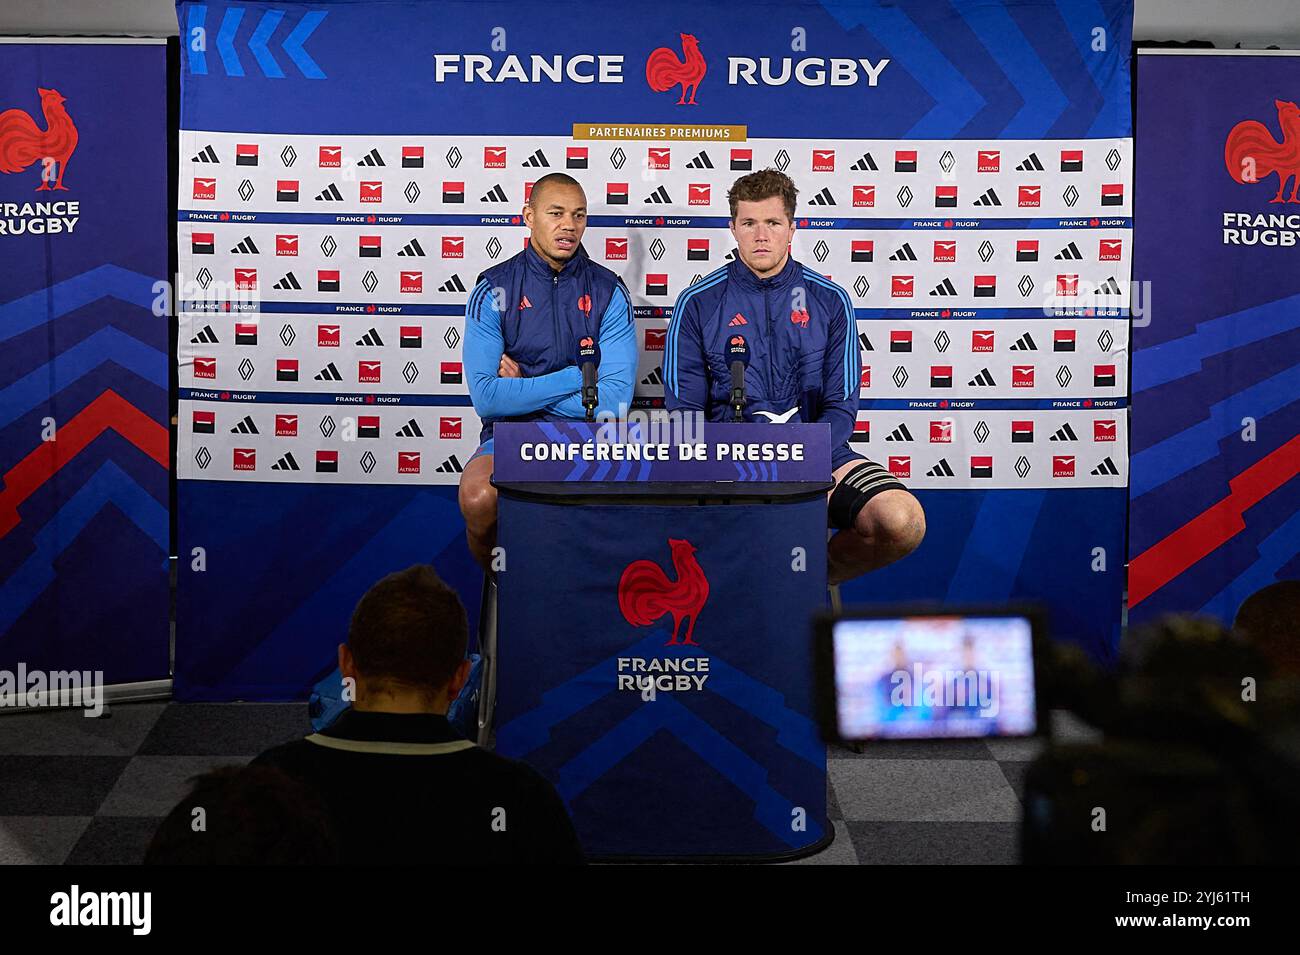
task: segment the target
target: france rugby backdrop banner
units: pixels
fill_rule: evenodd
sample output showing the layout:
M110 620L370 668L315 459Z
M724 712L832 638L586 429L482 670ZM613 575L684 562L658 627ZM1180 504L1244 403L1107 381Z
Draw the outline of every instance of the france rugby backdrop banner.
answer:
M164 41L0 40L0 476L0 670L101 671L108 684L165 679L169 672L168 635L168 335L165 286L168 264L166 55Z
M179 3L183 92L178 236L181 279L178 460L181 554L203 548L203 569L181 562L176 689L181 698L297 698L327 669L354 602L378 576L416 560L431 560L474 605L480 579L465 550L454 490L480 427L469 404L461 356L465 300L480 271L524 248L521 209L534 180L564 170L584 184L589 204L587 253L620 274L631 291L641 348L637 400L661 404L664 336L676 296L731 257L726 190L739 174L771 166L791 174L801 192L793 254L849 290L856 311L864 364L856 446L916 489L929 514L929 537L909 559L845 588L845 600L1038 598L1049 605L1056 634L1107 660L1118 640L1127 473L1127 370L1132 159L1128 67L1132 9L1128 0L787 3L740 11L728 3L628 3L612 21L601 3Z
M1146 622L1163 612L1196 610L1231 624L1243 599L1276 580L1300 578L1300 429L1300 277L1294 264L1300 235L1300 166L1295 145L1300 142L1300 57L1293 54L1200 53L1139 57L1143 228L1137 250L1137 277L1151 284L1151 314L1136 322L1132 377L1135 424L1132 439L1130 622Z

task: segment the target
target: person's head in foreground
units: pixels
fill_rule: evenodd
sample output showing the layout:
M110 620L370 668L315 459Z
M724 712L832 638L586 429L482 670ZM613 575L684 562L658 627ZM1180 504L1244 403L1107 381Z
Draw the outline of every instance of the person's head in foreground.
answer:
M789 176L769 167L742 177L734 182L728 193L731 216L730 228L741 260L758 278L767 278L779 273L786 263L795 228L794 218L797 190Z
M1300 679L1300 580L1286 580L1273 583L1254 593L1242 603L1235 618L1233 629L1265 658L1276 676L1291 680Z
M467 681L471 664L466 655L468 636L467 613L456 592L429 565L416 565L388 575L372 586L357 604L351 619L347 643L338 646L339 667L344 681L353 680L354 691L353 707L359 711L445 714Z
M1166 615L1132 630L1121 647L1117 689L1131 729L1150 734L1203 736L1207 726L1234 732L1265 724L1273 707L1255 703L1255 687L1260 679L1268 676L1268 665L1256 648L1212 617L1187 613Z

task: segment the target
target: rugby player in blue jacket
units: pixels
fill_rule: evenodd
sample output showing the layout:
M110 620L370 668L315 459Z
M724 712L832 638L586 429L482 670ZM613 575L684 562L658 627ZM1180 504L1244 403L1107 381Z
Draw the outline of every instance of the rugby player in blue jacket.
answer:
M857 413L861 368L855 317L849 294L815 270L801 265L790 254L797 191L790 178L770 168L737 179L728 194L738 258L685 290L677 300L667 337L664 366L666 407L701 412L711 421L731 420L728 342L736 334L745 337L750 358L745 374L746 420L780 424L787 421L830 423L834 488L829 495L829 524L838 530L827 545L829 582L839 583L893 562L915 550L925 533L925 516L917 499L883 467L857 454L849 445Z
M472 402L483 423L478 450L466 466L460 482L459 501L472 554L482 567L489 568L496 535L497 494L490 482L493 469L493 425L501 421L583 419L586 415L581 396L582 376L578 364L579 340L594 337L599 347L597 414L608 412L623 418L632 399L637 350L629 293L618 275L589 259L581 244L586 225L586 196L577 181L564 173L552 173L536 181L523 213L531 236L523 252L483 272L470 296L466 311L464 361Z

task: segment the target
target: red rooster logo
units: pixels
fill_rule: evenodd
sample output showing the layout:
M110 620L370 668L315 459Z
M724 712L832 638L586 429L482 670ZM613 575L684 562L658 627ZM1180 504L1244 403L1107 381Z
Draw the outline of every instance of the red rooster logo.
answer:
M680 84L683 90L676 105L696 105L695 94L707 71L707 65L700 51L697 38L691 34L679 34L682 44L684 63L671 48L659 47L650 53L646 66L646 78L649 85L655 92L664 92Z
M43 131L27 113L20 109L10 109L0 113L0 171L6 174L20 172L38 161L42 161L42 181L36 191L67 189L62 183L66 165L78 143L78 133L75 125L64 107L65 99L57 90L38 88L47 129ZM57 179L51 188L49 166L57 162Z
M1300 186L1300 108L1295 103L1275 100L1283 140L1279 143L1264 124L1254 120L1247 120L1237 124L1229 133L1225 143L1225 162L1229 173L1236 182L1244 184L1258 182L1276 171L1279 179L1278 191L1271 203L1287 202L1298 203L1297 190ZM1282 199L1289 178L1292 182L1291 193L1288 199Z
M666 614L672 614L674 626L672 639L664 645L698 645L693 639L693 630L699 613L708 598L709 585L703 570L694 556L696 548L684 539L669 539L677 581L671 581L657 563L649 560L634 561L624 570L618 586L619 609L631 625L639 627L650 625ZM678 639L682 621L688 617L689 623L683 641Z

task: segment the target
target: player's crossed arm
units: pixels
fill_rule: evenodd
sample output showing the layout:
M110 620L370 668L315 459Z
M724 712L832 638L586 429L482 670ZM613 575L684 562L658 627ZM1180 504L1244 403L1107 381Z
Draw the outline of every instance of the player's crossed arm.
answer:
M527 377L501 374L503 370L518 372L519 366L512 359L507 366L500 318L491 289L485 279L475 287L466 309L464 356L471 398L475 409L482 418L499 418L526 414L544 409L552 403L580 388L581 376L576 364L546 375Z

